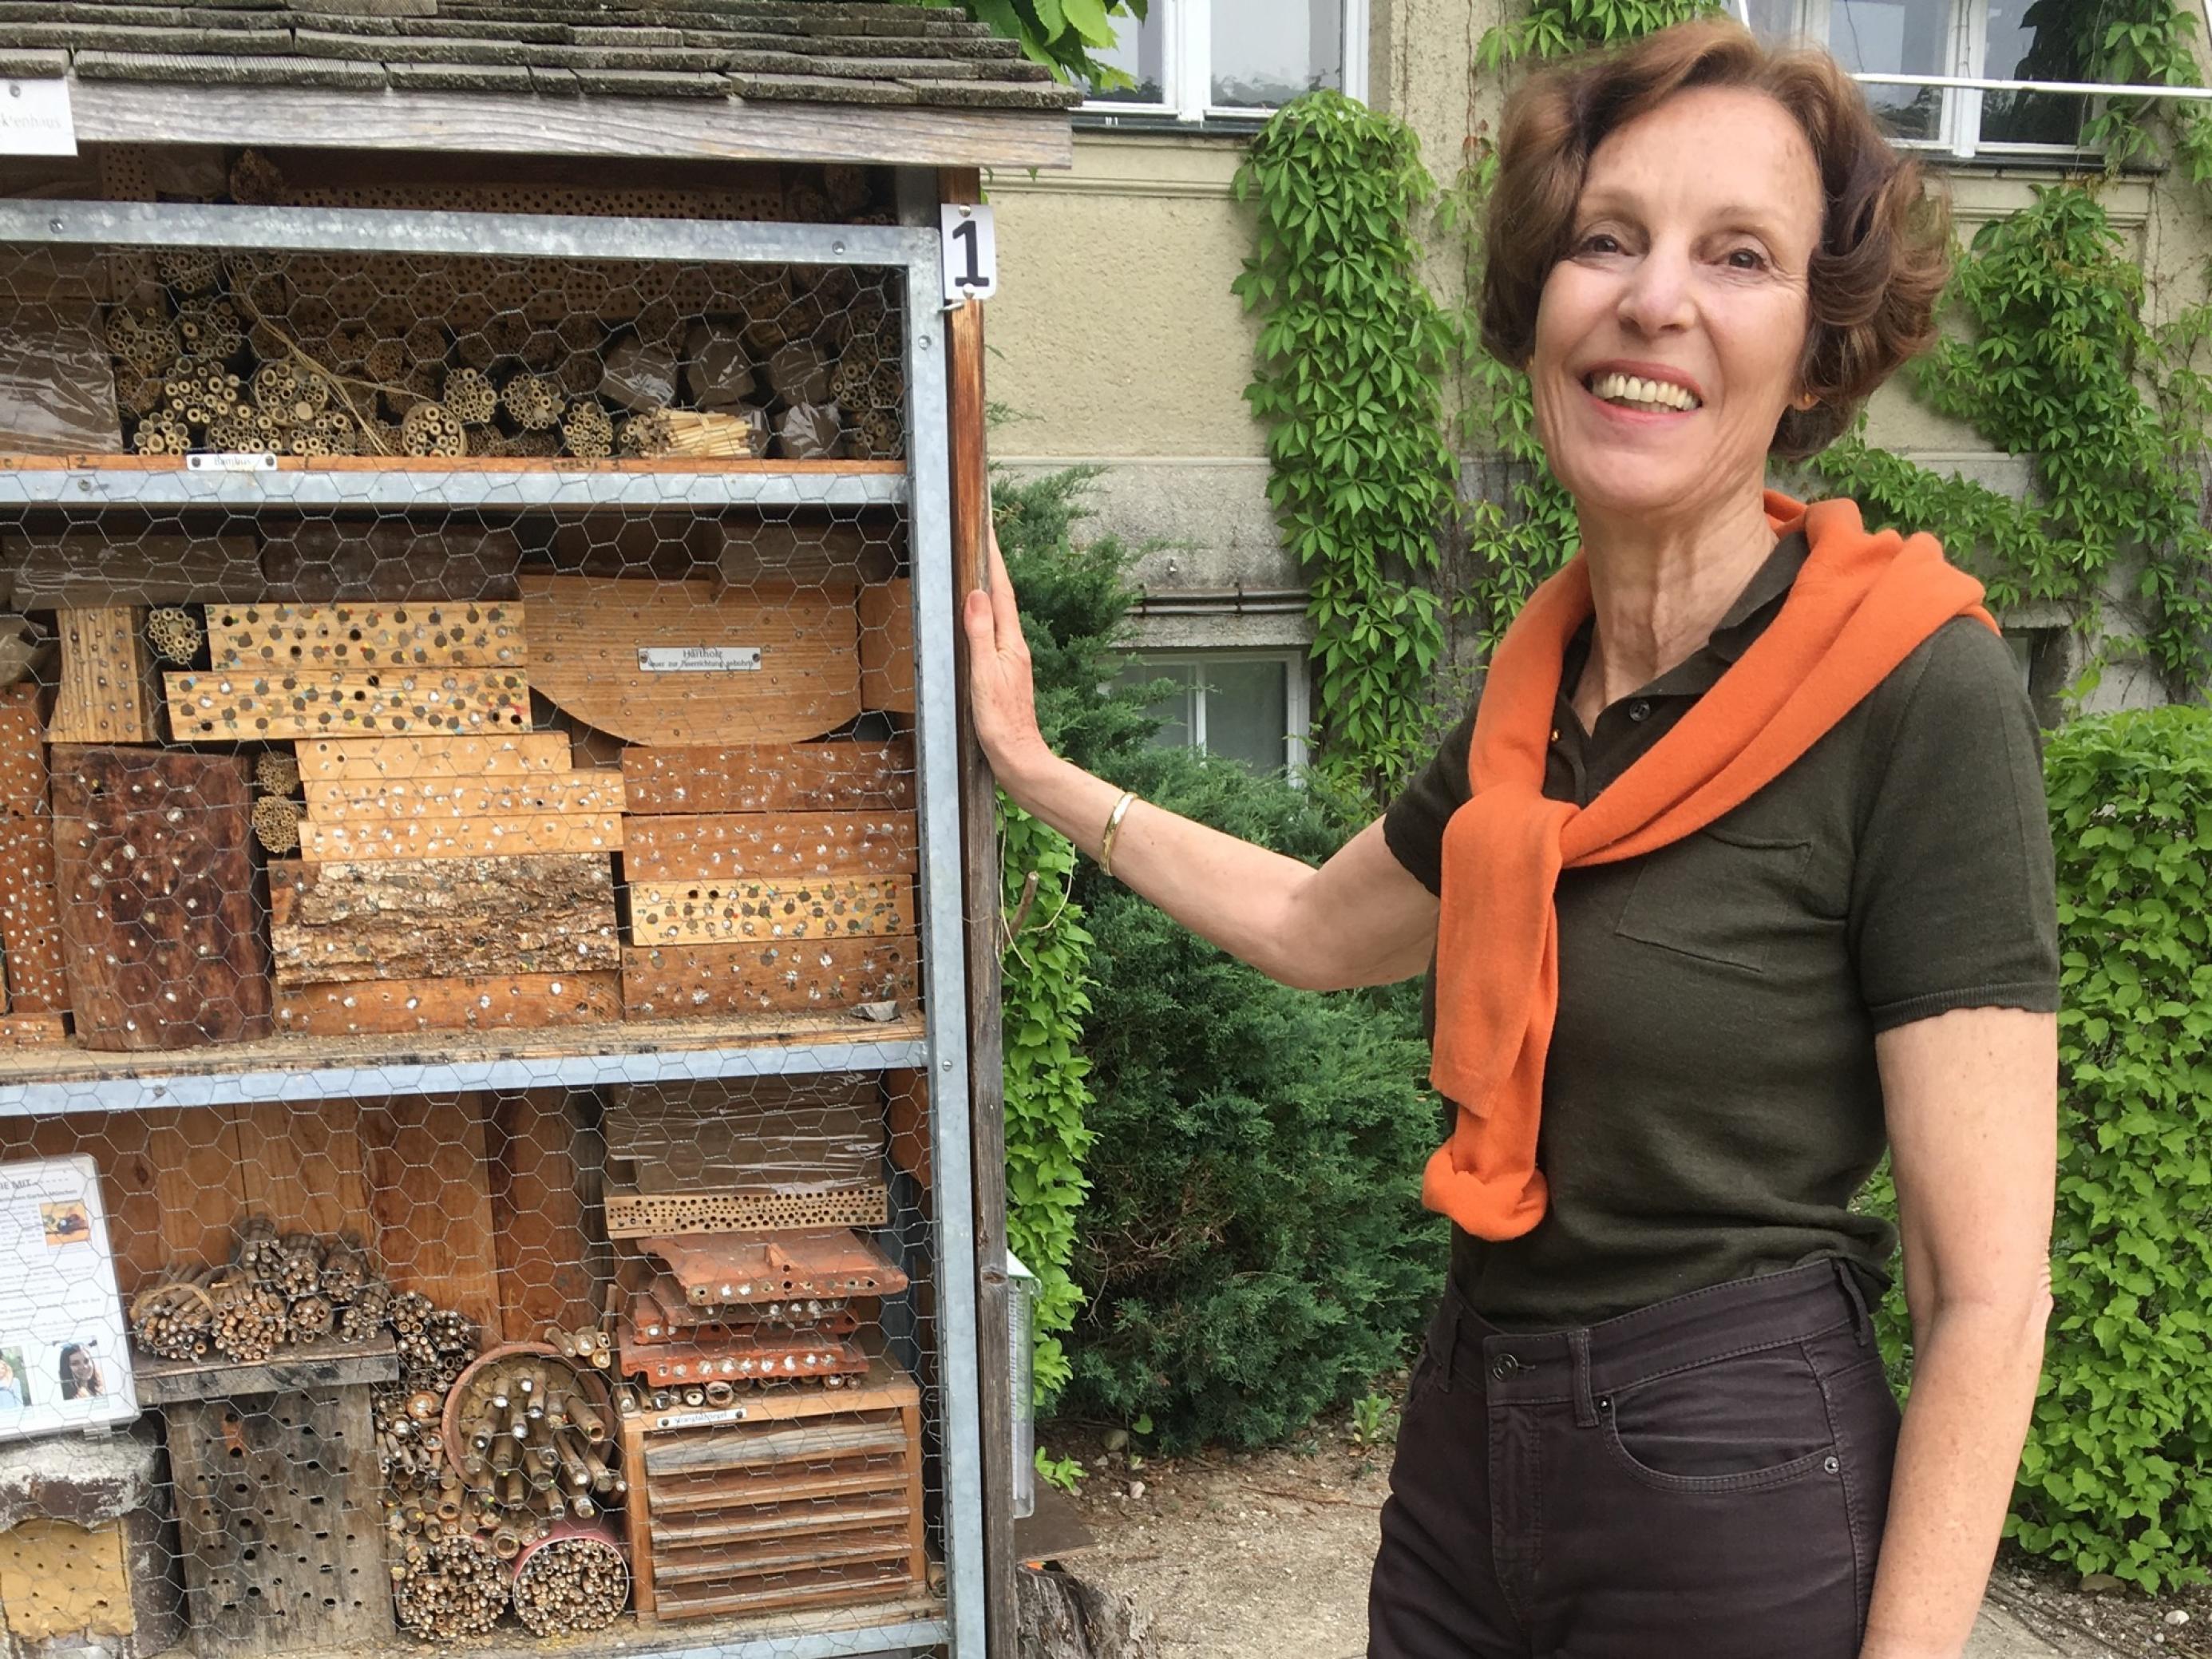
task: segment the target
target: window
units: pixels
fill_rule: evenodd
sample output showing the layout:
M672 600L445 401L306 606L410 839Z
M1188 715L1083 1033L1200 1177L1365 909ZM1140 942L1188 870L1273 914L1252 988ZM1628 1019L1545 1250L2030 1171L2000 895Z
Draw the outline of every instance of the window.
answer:
M1991 153L2010 155L2068 155L2079 151L2095 95L2082 86L2089 79L2077 9L2092 0L1735 0L1741 16L1770 40L1802 40L1826 46L1864 84L1870 101L1907 144L1947 150L1961 158Z
M1303 92L1326 86L1364 98L1368 0L1152 0L1146 21L1116 16L1117 45L1097 56L1131 76L1134 88L1093 93L1085 109L1091 114L1147 116L1190 122L1261 116Z
M1152 711L1163 722L1155 740L1164 747L1192 747L1237 760L1258 772L1303 767L1308 715L1305 659L1298 653L1222 652L1204 653L1154 653L1132 659L1118 683L1141 686L1164 680L1174 680L1177 689Z

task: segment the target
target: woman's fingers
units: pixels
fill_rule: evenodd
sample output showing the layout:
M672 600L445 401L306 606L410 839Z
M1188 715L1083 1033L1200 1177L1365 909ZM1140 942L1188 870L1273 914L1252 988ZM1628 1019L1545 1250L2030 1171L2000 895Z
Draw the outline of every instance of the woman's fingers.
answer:
M994 526L987 529L990 565L990 598L1002 645L1010 647L1023 641L1018 610Z

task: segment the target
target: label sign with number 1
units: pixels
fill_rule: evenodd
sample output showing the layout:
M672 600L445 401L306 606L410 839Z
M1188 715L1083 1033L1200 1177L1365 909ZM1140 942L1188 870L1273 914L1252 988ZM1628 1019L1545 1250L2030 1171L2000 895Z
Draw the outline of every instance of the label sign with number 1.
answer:
M997 290L994 210L988 205L943 205L942 210L945 292L949 305L968 298L988 299Z

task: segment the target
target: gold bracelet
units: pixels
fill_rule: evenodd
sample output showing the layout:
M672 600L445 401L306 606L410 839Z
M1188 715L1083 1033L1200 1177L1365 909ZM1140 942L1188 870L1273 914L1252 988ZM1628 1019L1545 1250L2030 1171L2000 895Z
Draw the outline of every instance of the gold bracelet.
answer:
M1112 856L1115 841L1123 821L1129 809L1139 798L1134 791L1124 791L1112 810L1104 830L1098 861L1103 872L1109 878L1113 876Z

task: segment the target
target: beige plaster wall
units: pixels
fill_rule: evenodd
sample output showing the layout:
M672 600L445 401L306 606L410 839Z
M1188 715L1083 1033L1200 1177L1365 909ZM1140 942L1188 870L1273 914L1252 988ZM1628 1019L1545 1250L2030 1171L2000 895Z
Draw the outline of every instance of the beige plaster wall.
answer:
M1004 459L1122 459L1139 457L1260 457L1265 438L1241 396L1250 379L1255 330L1229 289L1251 244L1250 215L1230 194L1244 146L1232 138L1080 135L1071 173L994 176L988 187L997 220L1000 289L988 309L988 396L1013 416L993 435L994 453Z

